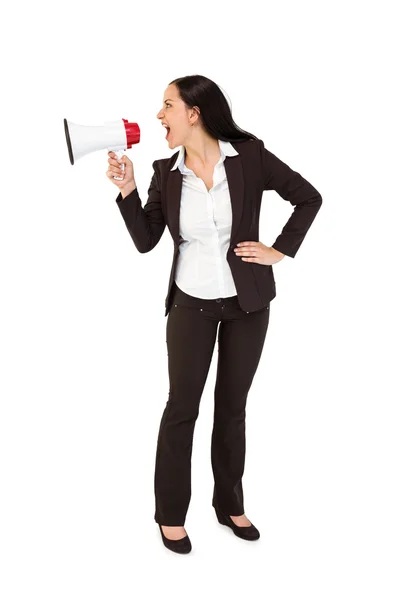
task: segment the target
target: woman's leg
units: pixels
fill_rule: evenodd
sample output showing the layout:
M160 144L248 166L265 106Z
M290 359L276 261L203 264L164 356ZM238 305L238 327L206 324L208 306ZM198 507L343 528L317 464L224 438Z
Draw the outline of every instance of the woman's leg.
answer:
M211 445L211 455L214 478L214 487L212 505L230 516L243 515L245 511L242 484L245 460L245 421L247 396L261 357L269 321L269 306L252 313L245 313L237 306L228 307L220 324L218 339L218 363L215 389L214 422Z
M204 305L201 300L192 300L190 306L184 305L184 299L178 294L172 303L167 319L167 337L168 365L170 385L169 397L161 419L157 445L154 483L155 497L155 521L162 525L183 526L191 497L191 459L194 428L199 411L199 404L207 377L215 345L218 319L211 310L201 310Z

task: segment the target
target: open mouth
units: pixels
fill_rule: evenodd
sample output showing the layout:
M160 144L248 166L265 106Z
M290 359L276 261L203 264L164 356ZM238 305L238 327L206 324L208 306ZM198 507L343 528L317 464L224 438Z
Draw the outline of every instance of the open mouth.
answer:
M166 127L167 131L166 136L165 136L166 138L167 140L170 132L170 128L168 127Z

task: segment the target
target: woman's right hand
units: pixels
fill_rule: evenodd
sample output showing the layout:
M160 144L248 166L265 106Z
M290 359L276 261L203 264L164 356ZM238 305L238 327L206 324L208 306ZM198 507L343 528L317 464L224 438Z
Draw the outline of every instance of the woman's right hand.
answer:
M109 166L106 174L112 183L114 183L118 188L122 190L124 188L136 187L134 179L134 170L132 161L125 155L122 156L121 159L117 159L117 156L114 152L110 151L108 153L109 157L108 160ZM114 180L114 176L122 177L122 180L115 179ZM125 166L123 171L121 167L122 162Z

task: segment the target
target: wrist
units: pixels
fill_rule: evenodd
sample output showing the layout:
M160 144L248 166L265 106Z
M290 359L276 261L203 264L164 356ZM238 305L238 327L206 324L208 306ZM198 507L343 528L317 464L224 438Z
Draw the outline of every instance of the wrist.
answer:
M129 184L122 188L120 188L120 192L123 199L124 198L134 191L136 188L137 187L135 181L131 182Z
M271 248L276 256L279 260L283 259L286 255L275 248L273 247L271 247Z

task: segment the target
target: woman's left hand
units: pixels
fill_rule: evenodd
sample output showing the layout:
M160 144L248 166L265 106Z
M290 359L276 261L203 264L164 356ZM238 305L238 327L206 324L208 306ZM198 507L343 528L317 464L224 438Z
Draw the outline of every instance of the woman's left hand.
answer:
M286 255L271 247L269 247L260 242L252 241L245 241L238 243L234 250L235 254L241 257L243 261L254 262L264 265L271 265L276 263L283 259Z

